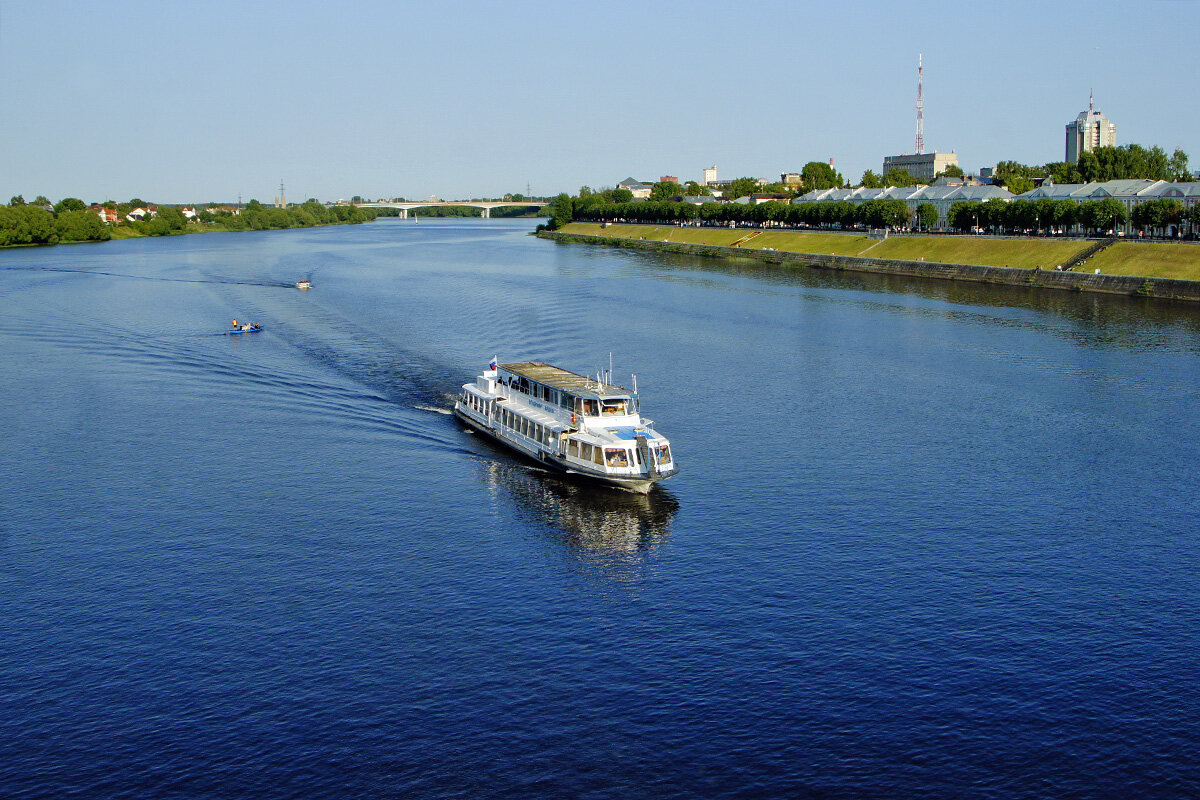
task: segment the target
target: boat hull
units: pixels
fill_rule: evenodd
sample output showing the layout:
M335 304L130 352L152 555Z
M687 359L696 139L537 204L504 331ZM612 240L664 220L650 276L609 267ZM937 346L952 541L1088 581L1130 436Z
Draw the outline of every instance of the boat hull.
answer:
M639 494L648 494L658 480L643 478L630 478L583 471L574 466L561 461L550 453L535 453L525 449L499 435L495 431L480 423L467 414L462 412L456 402L453 413L456 417L471 430L484 434L492 441L538 464L574 478L580 478L612 487Z

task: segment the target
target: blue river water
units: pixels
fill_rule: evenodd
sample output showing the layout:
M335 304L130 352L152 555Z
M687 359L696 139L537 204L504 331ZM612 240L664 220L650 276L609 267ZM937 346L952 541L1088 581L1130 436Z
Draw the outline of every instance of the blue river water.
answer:
M1184 798L1200 796L1200 438L1200 310L1129 299L802 271L548 242L529 236L529 220L382 220L363 226L195 236L0 252L0 796L17 798L438 797ZM645 497L577 484L538 470L464 431L448 413L455 392L490 360L543 360L585 373L609 366L620 383L636 372L645 412L671 441L682 472ZM266 326L253 336L223 336L233 317Z

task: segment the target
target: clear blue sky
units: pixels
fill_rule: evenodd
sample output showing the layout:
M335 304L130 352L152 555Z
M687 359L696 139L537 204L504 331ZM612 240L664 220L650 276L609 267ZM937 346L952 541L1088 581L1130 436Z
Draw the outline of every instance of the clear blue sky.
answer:
M1072 3L778 2L711 0L616 2L377 1L27 2L0 0L0 196L129 200L132 196L163 203L272 199L283 179L289 200L436 195L449 199L531 191L540 195L673 175L687 181L715 163L721 177L772 177L830 157L845 176L856 181L865 169L879 170L883 155L913 152L917 53L925 53L925 149L954 150L968 172L1006 158L1038 164L1063 158L1064 125L1085 107L1093 86L1098 107L1118 125L1118 142L1183 148L1200 169L1200 116L1195 59L1200 3L1189 0Z

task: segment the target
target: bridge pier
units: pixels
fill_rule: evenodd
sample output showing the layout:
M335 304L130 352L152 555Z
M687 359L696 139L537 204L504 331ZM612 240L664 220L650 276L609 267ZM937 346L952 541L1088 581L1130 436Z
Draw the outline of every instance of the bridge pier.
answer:
M399 219L408 219L408 209L402 208L399 211Z
M484 219L490 219L490 209L484 206L481 211L482 211L481 216Z

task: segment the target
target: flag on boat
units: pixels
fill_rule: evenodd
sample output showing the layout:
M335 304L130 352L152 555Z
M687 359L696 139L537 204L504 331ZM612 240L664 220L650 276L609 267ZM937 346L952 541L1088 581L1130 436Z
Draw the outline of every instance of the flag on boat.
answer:
M497 360L497 356L493 356L493 357L489 363L489 370L497 370L498 365Z

